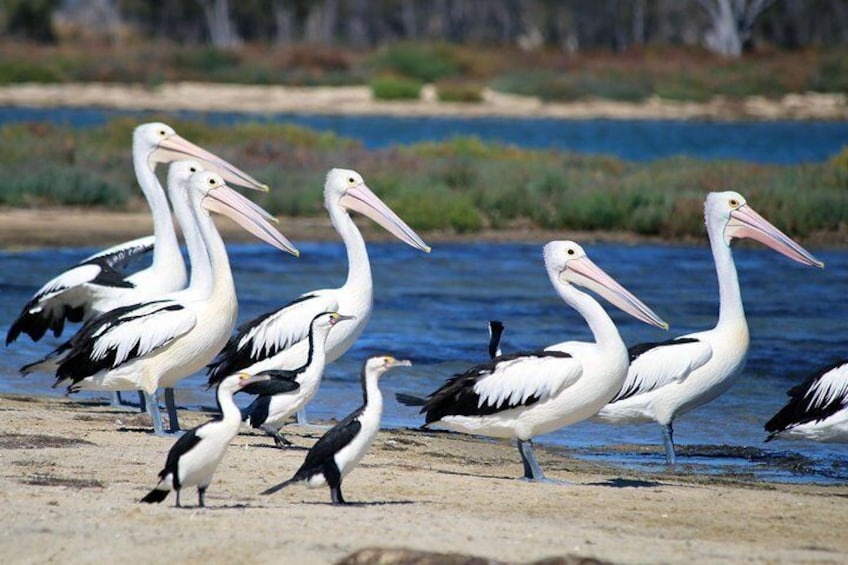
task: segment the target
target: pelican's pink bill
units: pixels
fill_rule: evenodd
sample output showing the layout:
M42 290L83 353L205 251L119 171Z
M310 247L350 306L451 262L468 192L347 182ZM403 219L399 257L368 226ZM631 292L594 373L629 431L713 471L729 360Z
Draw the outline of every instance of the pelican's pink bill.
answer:
M595 292L626 313L648 324L667 330L669 326L658 315L606 273L586 256L569 260L560 276L561 277L570 271L577 276L576 280L572 275L570 280Z
M347 208L356 211L372 219L403 242L413 247L428 253L432 250L412 229L363 183L357 186L350 188L340 200L341 204Z
M237 223L246 230L260 239L281 250L299 257L299 253L292 243L264 218L262 214L256 211L256 205L240 194L226 185L222 185L210 190L203 201L203 205L207 210L225 215Z
M151 156L163 160L173 160L191 157L203 160L208 169L221 175L227 183L265 192L270 190L266 184L260 182L245 172L236 167L227 161L200 147L176 134L160 141L159 148Z
M730 213L730 220L727 225L726 236L730 238L748 238L753 239L798 262L810 266L823 268L824 264L784 233L773 225L748 205L744 204Z

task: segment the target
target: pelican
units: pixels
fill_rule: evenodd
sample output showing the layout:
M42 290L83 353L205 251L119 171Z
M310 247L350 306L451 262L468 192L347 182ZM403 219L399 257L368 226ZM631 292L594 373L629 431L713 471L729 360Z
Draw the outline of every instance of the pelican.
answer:
M344 169L332 169L327 174L324 191L325 205L333 225L345 244L349 266L347 279L342 287L308 292L278 310L266 313L241 325L209 369L209 381L210 387L227 375L241 371L256 374L266 370L293 369L304 365L307 361L309 346L307 338L311 321L320 313L338 311L354 317L355 321L339 326L329 336L326 343L326 363L334 362L350 348L366 327L373 308L373 283L368 255L364 239L348 212L353 211L366 215L406 244L428 253L430 249L414 231L370 190L359 173ZM306 420L299 411L299 422Z
M800 384L790 389L787 393L791 400L765 424L764 428L769 434L765 441L776 439L800 440L812 440L822 442L848 442L848 358L832 364L813 372Z
M749 238L760 242L798 262L809 266L824 267L822 263L755 211L738 192L727 191L710 193L705 200L705 222L717 270L720 299L718 322L713 329L686 335L668 341L635 345L629 349L630 365L626 381L609 404L601 409L594 420L601 422L619 424L655 421L662 426L667 464L673 465L676 459L673 440L673 421L681 415L713 400L727 390L743 370L749 345L749 332L743 307L738 279L730 245L734 239Z
M603 308L593 297L579 290L579 286L595 292L625 312L646 323L667 329L667 324L645 305L592 262L577 243L570 241L553 241L544 246L544 261L550 281L562 299L586 320L594 337L594 342L566 341L538 351L502 355L452 377L428 397L421 411L425 416L425 426L436 426L459 432L501 438L516 438L524 469L524 479L546 481L534 452L531 438L589 418L615 395L625 378L628 364L627 349L615 325Z
M145 394L156 435L165 435L155 393L160 386L172 386L179 380L203 368L224 345L235 324L237 313L237 300L225 246L209 214L215 212L228 216L253 234L280 249L298 255L297 251L285 237L274 229L254 204L227 186L217 173L199 172L189 177L186 194L193 212L197 230L206 250L206 260L192 261L192 278L188 288L158 299L115 309L86 323L70 341L60 347L43 362L56 365L56 386L67 385L69 392L88 389L107 390L141 389ZM40 362L23 368L25 372L39 367ZM171 429L178 429L178 423L172 420Z
M57 338L62 333L66 319L73 323L85 321L117 307L152 299L185 288L187 276L166 197L155 173L156 165L180 159L194 158L203 162L205 168L219 172L227 182L267 192L268 187L222 159L184 139L166 124L156 122L139 125L133 132L132 152L134 168L139 184L151 210L154 235L119 244L89 257L46 283L25 306L8 331L6 338L7 346L25 332L34 341L40 340L49 328ZM121 272L130 260L153 249L152 266L127 276Z

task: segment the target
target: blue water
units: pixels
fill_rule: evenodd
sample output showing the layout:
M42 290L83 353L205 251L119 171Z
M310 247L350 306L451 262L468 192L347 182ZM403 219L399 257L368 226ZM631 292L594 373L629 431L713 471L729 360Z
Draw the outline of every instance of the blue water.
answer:
M568 339L590 339L586 324L555 295L543 269L540 244L439 244L429 256L398 244L370 244L375 284L375 311L365 334L344 357L327 369L320 392L308 410L312 419L340 418L362 400L358 384L360 363L369 355L382 351L413 360L415 367L392 371L381 383L387 398L383 426L418 426L421 422L414 410L397 404L393 398L396 391L428 393L454 372L486 358L486 320L499 318L507 324L504 352L540 347ZM747 370L731 390L716 401L681 417L674 427L684 469L707 473L728 472L748 474L766 480L827 482L848 479L846 446L799 442L764 442L763 423L783 405L786 390L812 369L848 354L848 305L844 302L848 281L848 251L811 250L828 265L823 271L800 266L762 247L747 246L735 251L752 338ZM593 260L671 323L669 335L609 308L627 343L654 340L712 327L717 311L717 289L711 255L708 248L587 244L586 248ZM341 243L297 243L303 257L296 260L259 245L229 246L243 321L275 308L306 290L341 285L347 271ZM661 472L663 459L659 427L651 424L617 427L584 422L539 438L543 442L566 447L578 456L632 468ZM1 331L5 331L31 293L63 267L85 257L93 249L0 252ZM41 355L59 341L47 339L35 345L23 338L0 357L0 392L59 395L48 376L17 377L17 367ZM200 375L184 380L178 392L179 401L195 407L215 404ZM811 463L796 473L762 460L764 456L784 461L797 453L811 458ZM753 460L736 452L746 446L765 450ZM647 453L639 453L631 444L647 446Z
M471 118L355 116L323 116L319 115L175 112L171 114L181 119L198 120L217 125L249 121L293 123L322 131L333 131L343 136L359 140L368 148L382 148L393 145L442 140L458 136L477 136L487 141L511 144L527 148L551 148L590 154L606 154L637 161L648 161L680 154L705 159L735 159L755 162L788 164L825 161L848 144L848 122L787 121L767 122L731 122L652 120L575 120L532 118ZM96 126L116 116L131 116L143 121L170 115L162 112L122 111L87 108L57 108L53 109L0 107L0 125L25 121L48 122L78 126Z

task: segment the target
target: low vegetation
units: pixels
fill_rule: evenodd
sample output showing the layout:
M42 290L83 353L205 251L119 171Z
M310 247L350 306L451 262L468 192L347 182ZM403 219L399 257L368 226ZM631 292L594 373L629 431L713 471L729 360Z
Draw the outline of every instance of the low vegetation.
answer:
M277 215L289 216L323 216L322 195L323 172L333 166L352 166L364 174L373 189L416 229L466 232L519 225L568 230L616 230L676 239L703 236L702 204L705 192L735 187L750 198L762 213L798 238L844 234L848 226L848 149L826 163L789 166L753 164L735 161L704 161L679 157L644 163L555 151L525 150L468 138L368 151L355 141L291 125L253 123L217 128L194 122L176 123L175 127L187 137L232 160L274 188L259 201ZM79 129L43 124L10 125L0 129L0 174L0 204L25 207L65 205L144 209L131 168L130 139L135 120L115 119L101 127Z
M394 83L413 84L438 83L440 96L456 101L474 101L483 87L513 93L536 96L548 101L570 101L589 98L640 101L652 96L685 101L705 101L719 94L732 99L758 95L774 98L807 91L848 93L848 57L844 48L815 48L787 51L765 48L738 59L725 59L696 48L644 47L631 49L626 52L589 51L571 55L555 49L527 52L514 48L476 47L437 43L396 43L369 52L329 46L276 46L249 43L235 50L157 42L133 42L112 46L77 43L50 46L5 42L0 45L0 83L94 81L142 83L153 87L164 82L182 80L239 83L295 85L372 85L377 97L398 97ZM94 48L99 56L89 56Z

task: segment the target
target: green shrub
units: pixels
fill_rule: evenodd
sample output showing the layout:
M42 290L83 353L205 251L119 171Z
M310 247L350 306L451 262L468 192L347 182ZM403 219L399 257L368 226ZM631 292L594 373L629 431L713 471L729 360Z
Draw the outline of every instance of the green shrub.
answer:
M433 82L446 77L458 74L464 69L453 48L447 45L441 44L400 43L386 47L378 51L371 59L371 66L380 74L390 73L400 75L426 83Z
M380 100L416 100L420 98L422 84L416 80L404 78L396 76L382 76L376 78L371 81L371 87L374 98Z
M0 167L0 202L13 206L61 205L72 206L103 206L111 208L118 208L126 205L131 194L128 185L114 185L95 173L63 165L50 163L38 170L30 168L11 175L7 167Z
M7 84L28 82L37 83L50 83L61 82L62 76L57 72L51 68L41 65L33 65L29 63L11 60L0 61L0 84Z
M443 81L436 84L439 101L448 102L475 103L483 101L482 92L482 87L476 83L453 81Z

